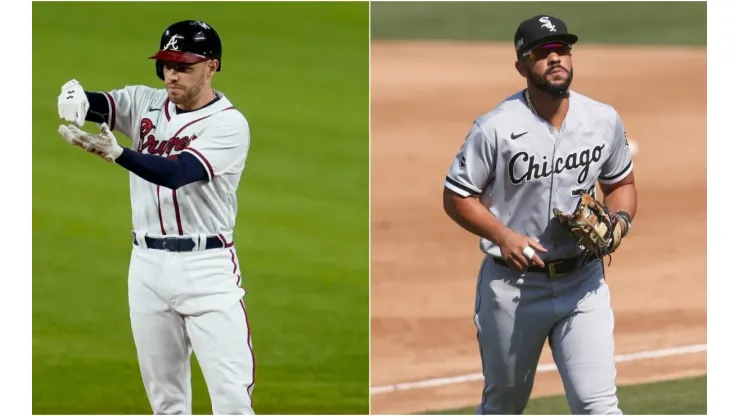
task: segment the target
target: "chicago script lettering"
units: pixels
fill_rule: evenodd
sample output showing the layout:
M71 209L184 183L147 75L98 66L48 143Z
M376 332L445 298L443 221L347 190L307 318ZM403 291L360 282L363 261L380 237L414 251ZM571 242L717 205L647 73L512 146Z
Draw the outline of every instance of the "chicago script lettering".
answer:
M554 162L548 163L547 156L542 156L540 161L536 160L536 155L531 155L525 151L517 152L510 160L508 166L508 171L511 182L517 185L521 183L548 177L554 173L559 174L564 172L582 168L578 175L577 180L579 184L584 183L587 178L591 164L600 160L605 143L590 149L586 149L580 152L569 153L565 158L561 157L556 158ZM521 167L526 167L526 171L519 176L516 175L518 165L521 173Z

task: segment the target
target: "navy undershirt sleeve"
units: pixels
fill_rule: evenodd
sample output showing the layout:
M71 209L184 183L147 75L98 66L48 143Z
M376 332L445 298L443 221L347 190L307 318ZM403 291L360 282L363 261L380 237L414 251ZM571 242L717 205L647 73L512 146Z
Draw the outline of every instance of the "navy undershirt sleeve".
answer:
M85 120L100 124L108 122L110 110L109 103L104 93L90 92L85 91L89 104L89 108Z
M208 179L208 175L202 163L192 154L185 152L177 155L175 159L171 159L155 155L139 153L125 147L120 157L116 159L116 163L151 183L165 187L173 190L194 182Z
M140 153L124 147L123 153L116 161L116 163L149 182L171 189L176 189L194 182L208 179L208 174L199 160L190 153L181 153L174 159L159 156ZM90 106L85 120L101 124L108 122L110 111L109 102L104 93L85 91Z

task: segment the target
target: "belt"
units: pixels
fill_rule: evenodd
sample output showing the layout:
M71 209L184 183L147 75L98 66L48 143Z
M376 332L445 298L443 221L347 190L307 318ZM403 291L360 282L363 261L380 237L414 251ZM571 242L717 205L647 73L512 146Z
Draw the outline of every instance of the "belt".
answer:
M526 269L527 272L540 273L545 273L549 275L549 277L558 277L567 273L572 272L597 259L596 256L590 254L584 259L579 257L557 260L553 260L545 263L545 267L531 266ZM507 267L511 267L505 263L503 259L498 257L492 257L495 263Z
M192 251L197 247L197 243L195 239L190 237L170 237L158 238L146 236L144 238L146 244L146 248L175 252L185 252ZM205 249L225 248L226 246L224 242L217 236L206 237L206 242ZM138 242L134 233L133 233L133 244L139 246Z

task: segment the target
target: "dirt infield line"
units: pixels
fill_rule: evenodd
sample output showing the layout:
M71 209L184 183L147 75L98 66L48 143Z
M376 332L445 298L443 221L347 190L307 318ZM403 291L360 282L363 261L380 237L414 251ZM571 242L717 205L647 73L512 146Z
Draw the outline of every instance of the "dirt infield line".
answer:
M453 384L457 384L475 381L483 380L483 375L479 373L474 373L459 376L430 379L413 382L371 387L371 395L375 395L392 392L436 387ZM685 355L707 351L707 344L696 344L694 345L682 346L656 350L649 350L635 353L618 355L615 356L617 363L652 359L664 357ZM536 371L542 373L557 371L555 363L539 364Z

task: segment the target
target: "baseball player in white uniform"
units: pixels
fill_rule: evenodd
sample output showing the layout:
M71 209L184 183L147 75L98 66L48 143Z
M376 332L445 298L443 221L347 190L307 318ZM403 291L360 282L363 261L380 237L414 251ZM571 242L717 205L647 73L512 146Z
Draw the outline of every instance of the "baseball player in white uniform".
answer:
M249 123L222 93L211 88L211 79L221 68L222 42L213 28L201 21L181 21L169 26L161 37L159 50L154 56L156 73L165 83L165 89L131 86L105 92L88 92L75 80L65 83L58 98L59 116L73 124L60 126L59 132L68 142L130 171L130 183L133 223L131 260L128 278L131 325L144 385L154 414L192 414L190 357L193 350L203 371L215 414L254 414L251 396L255 381L255 363L238 259L233 236L237 211L236 193L245 164L250 143ZM131 149L117 145L113 130L118 131L132 140ZM100 134L88 133L80 129L86 120L100 124Z
M614 322L602 259L589 254L554 217L554 209L572 213L579 200L578 191L583 189L595 196L595 185L599 183L614 226L613 253L627 234L637 209L637 196L631 158L623 125L615 108L568 89L574 75L570 49L579 38L569 33L564 22L552 16L540 15L522 22L515 34L516 69L527 81L526 88L505 99L489 112L476 119L447 174L443 198L445 212L463 228L480 237L480 248L484 254L478 275L474 319L476 324L485 384L477 414L522 414L528 402L544 343L548 340L563 383L570 408L574 414L621 414L616 393L613 327Z

